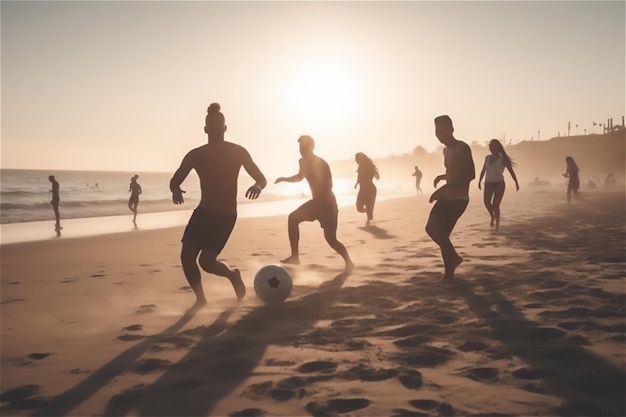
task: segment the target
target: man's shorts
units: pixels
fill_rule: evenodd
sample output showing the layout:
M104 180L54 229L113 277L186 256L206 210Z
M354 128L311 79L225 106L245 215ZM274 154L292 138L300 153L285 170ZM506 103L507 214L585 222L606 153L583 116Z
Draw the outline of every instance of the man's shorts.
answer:
M468 205L470 199L444 199L446 198L437 200L437 201L431 211L428 221L429 224L436 225L438 229L448 235L451 233L457 221L464 212Z
M198 207L194 211L186 227L181 242L192 241L198 243L202 249L208 249L213 251L218 254L222 251L227 242L236 222L237 213L225 213L215 214Z
M327 202L321 203L315 200L309 200L300 206L296 211L300 213L306 221L311 221L318 220L322 229L337 230L338 213L338 209L335 199Z

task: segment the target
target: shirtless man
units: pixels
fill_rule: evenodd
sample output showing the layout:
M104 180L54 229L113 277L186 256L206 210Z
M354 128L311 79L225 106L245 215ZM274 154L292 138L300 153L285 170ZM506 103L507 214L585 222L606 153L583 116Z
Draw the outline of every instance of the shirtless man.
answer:
M329 165L321 158L314 154L314 140L306 134L298 139L301 157L299 161L299 172L291 177L280 177L274 183L287 182L298 182L306 178L311 190L312 199L303 204L289 215L288 222L288 232L291 250L291 255L280 262L287 264L299 264L299 224L305 221L311 221L318 220L324 231L324 236L327 242L344 259L346 273L351 272L354 266L344 245L338 241L336 235L338 223L338 209L335 196L332 190L332 177Z
M450 235L457 221L465 210L469 202L469 184L475 177L475 169L470 147L464 142L454 138L453 134L454 130L450 116L444 115L435 118L436 136L445 147L444 152L444 163L446 170L445 174L437 176L434 181L435 189L441 180L445 180L446 184L431 195L429 202L437 201L431 211L426 227L426 232L440 248L445 267L444 280L450 280L454 278L454 271L463 261L453 246L450 240Z
M207 304L202 286L199 265L204 271L230 279L239 301L245 296L246 289L238 269L231 270L227 265L216 259L224 247L234 227L237 216L237 180L241 166L256 182L246 192L245 196L250 199L256 199L266 185L266 179L244 147L224 140L224 134L227 128L219 103L212 103L208 109L204 129L208 136L208 143L192 150L183 158L180 166L171 179L170 184L174 204L184 204L183 191L180 186L191 170L195 169L200 179L201 201L193 213L183 234L182 241L181 261L185 275L196 296L196 301L191 310L197 310Z

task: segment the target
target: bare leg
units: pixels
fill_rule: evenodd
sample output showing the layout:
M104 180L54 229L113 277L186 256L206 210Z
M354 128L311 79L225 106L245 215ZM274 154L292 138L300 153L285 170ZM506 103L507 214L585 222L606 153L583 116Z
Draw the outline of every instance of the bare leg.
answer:
M429 223L426 228L426 231L431 238L440 248L445 269L444 279L453 279L455 270L464 261L456 251L449 238L450 235L441 231L434 225Z
M61 230L62 228L60 225L60 215L58 202L54 203L53 204L53 208L55 215L55 229L57 232Z
M377 189L373 187L372 193L371 200L367 205L367 218L368 216L367 223L369 224L374 221L373 220L373 214L376 198L377 193Z
M491 220L490 223L490 227L494 226L495 219L494 210L493 206L491 202L493 194L493 190L486 182L484 188L485 186L484 194L483 198L484 204L490 215Z
M196 303L190 308L193 310L197 310L207 304L207 301L204 294L202 286L200 270L197 263L197 258L201 248L195 242L187 241L182 244L183 245L181 253L181 262L185 276L196 297Z
M232 270L225 264L217 260L216 261L217 254L209 250L205 249L200 253L199 263L203 270L209 273L228 278L230 281L236 294L238 300L243 299L246 293L245 286L241 278L240 270L236 269Z
M440 199L435 205L431 211L426 227L426 232L431 238L440 248L445 268L444 279L449 280L453 279L455 270L464 261L456 251L449 238L452 231L458 219L466 209L467 203L460 205L456 204L451 207L450 202L445 202Z
M496 188L494 192L493 205L493 214L495 217L495 230L498 231L500 222L500 206L505 190L505 182L501 182Z
M336 235L336 229L327 228L329 229L324 229L324 235L325 239L330 246L342 257L345 263L345 267L344 271L349 274L354 268L354 264L351 260L349 256L348 252L346 248L342 243L337 240Z
M291 255L287 258L280 261L281 263L298 265L300 263L299 258L299 239L300 235L299 230L299 225L303 220L298 211L296 210L289 215L288 222L288 233L291 251Z

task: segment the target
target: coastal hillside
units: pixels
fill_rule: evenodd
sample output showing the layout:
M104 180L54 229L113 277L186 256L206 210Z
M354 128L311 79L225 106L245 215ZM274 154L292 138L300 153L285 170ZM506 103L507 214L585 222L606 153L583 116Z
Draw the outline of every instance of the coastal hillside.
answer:
M525 185L537 178L554 184L564 180L561 175L565 170L565 157L572 156L580 168L580 174L583 185L591 180L600 186L608 174L613 173L618 185L624 186L626 149L626 130L622 129L606 134L598 134L562 137L556 137L543 141L525 141L504 147L515 162L515 169L521 185ZM434 152L428 152L418 147L416 152L382 158L374 158L383 179L413 181L412 173L416 164L424 174L423 184L428 188L435 176L444 172L442 148ZM332 162L333 176L356 177L356 164L352 159ZM474 142L471 146L476 167L477 179L485 157L489 152L487 145L478 145Z

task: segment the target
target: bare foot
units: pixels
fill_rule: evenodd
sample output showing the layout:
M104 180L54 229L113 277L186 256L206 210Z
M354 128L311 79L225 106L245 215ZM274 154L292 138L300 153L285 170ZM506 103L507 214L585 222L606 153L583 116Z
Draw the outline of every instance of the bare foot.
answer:
M207 303L206 299L197 299L193 306L188 309L187 311L190 312L196 312L203 308Z
M241 278L241 274L239 269L235 269L234 272L233 277L230 278L231 284L232 284L236 294L238 300L241 301L244 297L246 293L246 289L244 284Z
M446 263L444 278L444 280L450 280L455 278L454 273L456 269L463 261L463 259L458 255L455 256L447 265Z
M298 256L293 256L293 255L289 257L279 261L282 263L285 264L299 265L300 263Z

